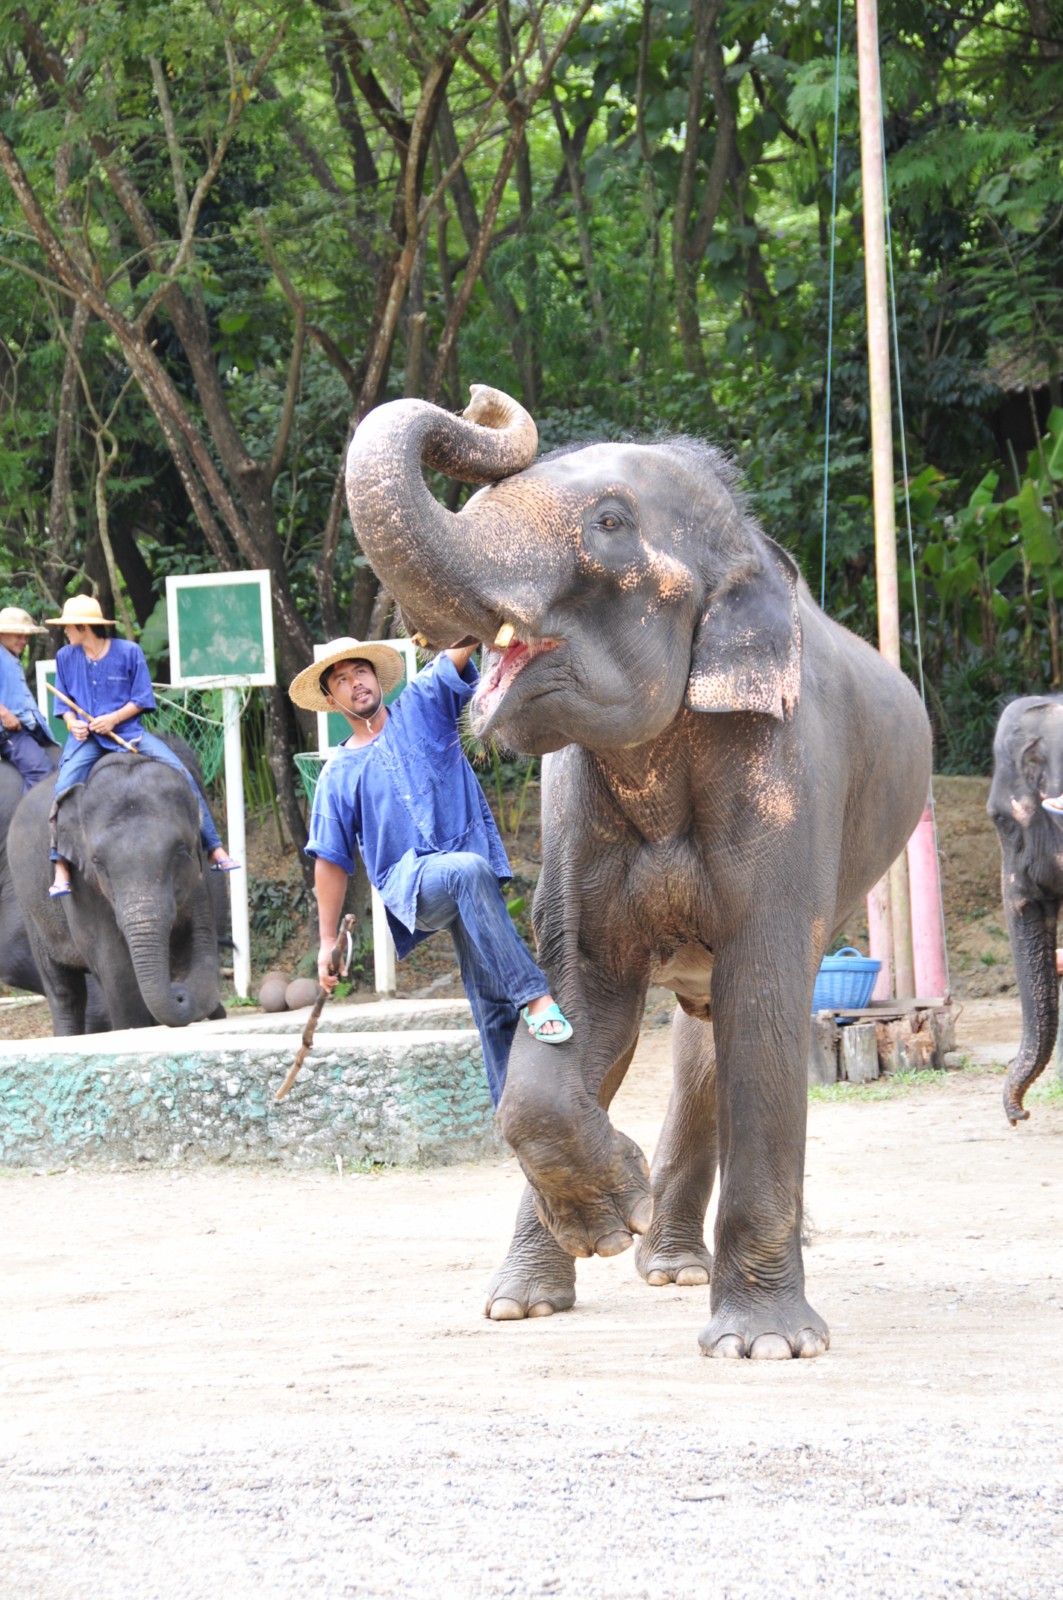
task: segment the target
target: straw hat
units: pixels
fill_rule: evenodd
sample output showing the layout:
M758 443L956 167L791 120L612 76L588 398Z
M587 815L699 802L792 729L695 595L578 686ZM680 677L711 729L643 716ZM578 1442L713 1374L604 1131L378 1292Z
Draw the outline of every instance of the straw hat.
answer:
M0 609L0 634L45 634L48 629L35 623L27 611L14 605Z
M103 617L99 601L94 597L86 595L78 595L67 600L64 605L62 615L58 618L45 619L49 625L75 626L114 625L114 620Z
M364 643L350 637L329 641L319 659L299 673L289 686L289 696L297 706L311 711L326 712L333 709L320 688L320 676L330 667L342 661L354 659L369 661L377 674L382 694L386 695L401 682L406 670L403 655L393 647L380 643Z

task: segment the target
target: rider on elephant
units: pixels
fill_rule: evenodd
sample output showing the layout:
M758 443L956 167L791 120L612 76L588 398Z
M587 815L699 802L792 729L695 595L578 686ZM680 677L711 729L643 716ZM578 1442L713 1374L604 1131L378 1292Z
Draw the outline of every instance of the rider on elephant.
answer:
M181 771L194 789L199 803L201 836L213 871L230 871L238 867L223 847L205 799L190 772L164 742L143 728L139 717L156 706L146 659L137 643L106 634L114 619L104 619L98 599L81 594L66 601L60 618L46 619L49 625L63 627L68 643L56 655L56 690L80 709L69 709L63 700L63 719L70 733L62 752L50 819L50 856L56 867L49 893L54 898L72 893L69 865L60 852L58 836L59 801L75 786L85 782L96 763L106 753L135 745L137 751Z
M314 857L319 923L318 979L327 990L336 986L329 964L356 849L384 902L400 959L433 931L449 928L480 1038L493 1103L501 1098L510 1050L519 1016L534 1037L548 1044L569 1040L573 1029L552 999L546 978L530 956L509 915L499 885L512 875L497 828L460 744L457 720L479 683L470 645L448 649L408 685L389 711L383 697L400 683L405 669L401 654L390 646L345 638L329 643L322 658L296 676L288 692L295 704L307 710L340 712L352 731L323 770L315 791L307 853Z
M0 759L9 760L22 776L24 792L47 776L54 768L54 742L47 720L40 711L29 688L20 659L32 635L45 634L47 630L36 624L27 612L19 607L10 606L0 609Z

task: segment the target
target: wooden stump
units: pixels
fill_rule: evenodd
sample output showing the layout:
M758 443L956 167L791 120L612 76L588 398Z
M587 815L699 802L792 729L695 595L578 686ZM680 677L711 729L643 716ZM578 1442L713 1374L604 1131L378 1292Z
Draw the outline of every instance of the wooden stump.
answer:
M850 1083L865 1083L876 1079L880 1076L876 1023L854 1023L840 1029L840 1064L842 1077Z
M838 1028L831 1014L813 1015L808 1057L808 1081L810 1085L822 1086L834 1084L838 1078Z

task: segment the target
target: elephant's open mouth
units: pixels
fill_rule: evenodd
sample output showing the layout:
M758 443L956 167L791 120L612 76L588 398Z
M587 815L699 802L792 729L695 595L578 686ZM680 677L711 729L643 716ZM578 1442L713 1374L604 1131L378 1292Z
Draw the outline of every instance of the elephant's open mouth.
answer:
M485 667L476 698L477 719L484 725L492 717L516 678L534 659L557 648L560 641L553 639L536 639L524 641L515 638L502 650L485 650Z

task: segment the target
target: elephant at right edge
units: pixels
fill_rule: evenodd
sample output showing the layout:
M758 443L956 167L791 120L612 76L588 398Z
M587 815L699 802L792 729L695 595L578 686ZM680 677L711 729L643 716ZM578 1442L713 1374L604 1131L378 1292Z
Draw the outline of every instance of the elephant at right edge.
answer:
M1022 1036L1019 1052L1009 1066L1003 1096L1005 1112L1013 1125L1030 1117L1023 1104L1024 1094L1043 1070L1054 1048L1058 1025L1058 980L1056 970L1057 918L1063 891L1063 817L1046 812L1041 801L1063 792L1063 696L1034 696L1018 698L1004 708L994 737L994 768L987 808L997 830L1002 856L1002 899L1019 988L1022 1014Z
M347 458L347 489L353 527L367 557L398 603L409 629L440 650L466 637L486 641L481 680L470 708L473 733L544 756L543 863L533 909L540 964L576 1034L566 1044L543 1045L518 1026L497 1118L529 1181L509 1252L489 1291L488 1315L500 1321L565 1311L575 1300L575 1257L618 1254L642 1234L635 1265L648 1284L711 1284L711 1319L699 1339L708 1356L765 1359L818 1356L829 1344L827 1325L806 1300L801 1245L809 1041L814 977L832 938L904 846L927 801L931 760L930 724L913 686L873 648L827 618L811 597L791 557L755 524L726 459L696 439L586 445L537 459L534 420L509 396L478 386L463 418L413 398L380 406L359 425ZM650 1175L640 1149L609 1122L608 1107L633 1058L650 982L676 992L673 1092ZM455 514L427 489L426 467L483 487ZM720 1187L713 1256L704 1243L705 1212L718 1171Z

